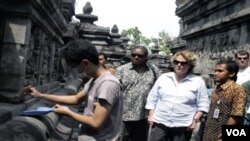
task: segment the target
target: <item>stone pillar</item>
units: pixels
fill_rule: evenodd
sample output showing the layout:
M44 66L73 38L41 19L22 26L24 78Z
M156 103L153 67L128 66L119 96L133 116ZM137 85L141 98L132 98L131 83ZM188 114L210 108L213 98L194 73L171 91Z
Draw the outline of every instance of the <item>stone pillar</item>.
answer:
M90 40L96 47L98 51L102 50L103 47L107 47L108 45L109 36L109 31L110 31L109 27L103 27L95 25L94 22L98 20L98 17L94 15L91 14L93 10L93 7L92 7L90 2L87 2L85 6L83 8L83 13L81 14L75 14L76 18L80 20L79 28L78 30L78 34L79 38L86 39Z
M5 16L6 17L1 17L1 18L2 25L0 30L3 31L2 41L0 44L0 78L0 95L4 96L17 92L24 86L25 80L26 57L28 50L29 46L29 42L32 22L28 19L24 17L20 17L12 16L9 17Z
M125 56L121 58L121 64L124 64L130 61L129 55L131 54L131 46L128 45L128 43L130 39L128 36L128 32L126 30L122 30L120 39L122 39L122 42L121 47L125 50L126 54Z
M127 49L130 50L130 46L128 46L128 41L130 40L128 36L128 34L126 30L122 30L120 39L122 40L122 45L121 43L122 49L123 47L126 51Z
M119 30L117 26L118 25L113 25L112 30L111 28L111 33L109 33L110 40L109 43L109 49L104 47L103 52L106 52L107 56L109 56L110 59L109 60L112 64L113 65L116 67L120 65L121 65L121 58L125 56L126 56L126 52L124 48L122 46L123 39L122 41L121 36L119 33Z

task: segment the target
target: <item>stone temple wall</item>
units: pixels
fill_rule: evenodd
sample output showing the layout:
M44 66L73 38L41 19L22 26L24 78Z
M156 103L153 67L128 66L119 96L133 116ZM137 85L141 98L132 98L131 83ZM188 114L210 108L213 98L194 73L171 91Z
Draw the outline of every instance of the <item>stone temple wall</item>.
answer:
M41 1L39 0L22 0L24 1L13 0L7 1L1 0L0 3L0 79L0 101L9 102L15 102L16 94L23 89L23 86L28 85L41 86L56 81L59 75L60 57L59 59L60 54L59 50L64 46L64 38L67 32L67 26L74 14L74 0L58 0L54 1L46 0Z
M195 52L199 58L198 65L196 68L196 72L204 74L208 74L212 73L216 60L220 58L234 59L234 55L236 51L240 49L244 49L250 52L250 11L250 0L185 0L177 0L176 2L177 6L176 13L181 19L180 37L186 41L186 49L190 50Z
M75 94L80 88L82 84L82 80L73 78L63 84L58 81L59 76L65 72L60 52L63 48L65 43L74 37L74 30L69 33L69 24L74 13L75 0L0 0L0 140L3 141L9 140L14 141L37 141L68 140L72 137L74 126L79 127L78 123L72 120L60 116L52 112L46 115L40 116L28 116L20 115L26 110L33 110L39 107L52 107L55 103L34 98L24 94L24 86L31 85L43 92L50 93L56 95L66 95ZM72 107L76 112L78 107Z

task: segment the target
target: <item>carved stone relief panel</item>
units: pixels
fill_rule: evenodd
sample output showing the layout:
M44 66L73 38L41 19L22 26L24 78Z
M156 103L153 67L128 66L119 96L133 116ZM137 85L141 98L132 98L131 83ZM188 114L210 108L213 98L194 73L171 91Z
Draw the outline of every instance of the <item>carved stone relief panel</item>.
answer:
M4 19L3 21L1 16L0 19L0 42L2 42L4 37L3 38L4 34ZM2 56L1 58L2 54L2 49L0 46L0 62L1 60Z
M218 51L221 52L223 51L227 48L229 36L228 33L224 32L225 33L221 33L219 36L219 38Z
M49 66L48 67L50 54L49 49L50 41L47 35L44 33L43 39L42 42L41 54L40 59L42 60L40 60L41 62L40 67L41 67L40 71L41 69L40 76L40 84L45 84L47 81L48 80Z
M58 47L60 46L55 43L54 46L54 51L53 58L52 63L53 61L51 76L52 79L55 80L57 79L59 71L59 52Z
M0 42L2 42L4 37L3 38L4 34L4 20L1 20L4 18L0 17Z
M38 85L39 71L39 66L38 68L39 63L39 59L41 44L42 31L38 28L34 26L35 27L32 27L31 33L30 44L29 49L27 55L26 71L26 75L25 77L26 81L26 85Z

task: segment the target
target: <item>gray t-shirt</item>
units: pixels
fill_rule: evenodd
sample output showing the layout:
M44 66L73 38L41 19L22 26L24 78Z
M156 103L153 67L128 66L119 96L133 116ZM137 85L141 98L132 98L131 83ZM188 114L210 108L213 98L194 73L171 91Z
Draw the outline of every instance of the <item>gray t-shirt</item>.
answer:
M102 75L95 80L92 79L87 82L84 87L84 91L88 92L88 101L86 106L84 110L84 115L94 116L93 115L95 109L95 105L94 103L98 101L100 99L106 100L112 107L112 109L109 114L106 121L101 129L97 130L96 130L92 128L87 125L82 125L82 129L81 134L78 138L79 141L113 141L117 140L122 130L122 108L123 110L122 104L123 106L122 90L121 85L118 79L109 72L107 71Z

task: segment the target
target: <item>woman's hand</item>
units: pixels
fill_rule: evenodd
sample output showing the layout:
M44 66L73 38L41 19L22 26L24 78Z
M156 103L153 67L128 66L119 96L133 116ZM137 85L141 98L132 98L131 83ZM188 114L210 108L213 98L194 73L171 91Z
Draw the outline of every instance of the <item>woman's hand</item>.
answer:
M196 128L197 122L196 120L193 120L192 124L186 129L189 131L191 131L195 129Z
M151 125L153 125L153 116L149 116L147 120L148 120L148 124Z
M153 125L153 117L154 111L152 110L150 110L148 116L147 121L148 119L148 124L151 125Z

